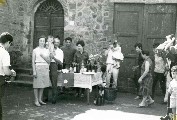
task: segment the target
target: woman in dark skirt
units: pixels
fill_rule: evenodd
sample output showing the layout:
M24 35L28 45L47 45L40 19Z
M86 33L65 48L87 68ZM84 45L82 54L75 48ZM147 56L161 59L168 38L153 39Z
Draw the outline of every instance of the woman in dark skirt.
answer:
M139 107L145 107L154 103L154 101L151 97L150 95L152 94L151 91L152 93L151 89L152 91L152 85L153 81L151 72L152 70L152 61L149 56L149 51L144 51L142 52L142 56L144 60L144 61L141 68L141 76L138 81L140 84L140 91L142 92L143 98L142 102L139 105Z

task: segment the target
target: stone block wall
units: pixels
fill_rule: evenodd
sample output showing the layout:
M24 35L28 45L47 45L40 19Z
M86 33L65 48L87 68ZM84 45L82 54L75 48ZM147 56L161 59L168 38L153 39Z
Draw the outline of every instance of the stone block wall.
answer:
M113 34L112 36L113 30L112 26L113 20L113 4L110 4L108 0L88 0L90 1L82 0L76 0L74 1L70 0L68 8L68 16L66 16L64 17L68 19L65 19L65 37L67 37L69 36L73 38L75 43L78 39L82 39L85 41L86 45L85 49L91 54L91 53L94 54L98 53L103 50L102 49L103 47L107 47L108 45L108 41L112 40ZM70 25L69 21L73 21L74 23L74 25Z
M109 2L109 0L68 0L67 2L64 0L58 0L63 6L65 12L64 21L65 22L64 33L65 38L68 37L72 37L75 44L79 39L83 39L85 41L86 45L85 49L91 54L101 53L103 47L107 47L108 45L107 43L115 37L112 33L113 33L113 10L114 4ZM31 67L27 64L31 62L31 55L33 47L33 34L34 15L35 11L39 5L45 0L21 0L17 1L11 0L6 0L6 3L0 7L0 15L4 17L0 17L0 26L1 28L0 32L9 31L14 37L14 45L10 49L13 51L21 51L22 54L16 63L21 67Z
M127 1L121 0L66 0L57 0L62 4L64 11L64 20L65 24L64 31L64 37L72 37L75 44L79 39L83 39L85 41L86 45L85 49L91 54L95 54L101 52L103 48L108 46L109 41L116 39L116 35L113 34L113 27L114 7L114 3L143 3L148 4L155 3L151 0L125 0ZM30 67L31 59L31 55L33 48L34 21L34 16L35 12L40 4L46 0L4 0L5 4L0 6L0 16L2 16L0 19L0 32L9 31L14 37L14 44L10 49L14 51L20 51L22 56L18 56L17 55L18 59L15 63L22 67ZM155 0L156 3L177 3L177 0L173 0L169 1L165 0Z
M102 52L103 48L107 47L112 40L116 39L116 35L113 34L113 29L114 7L114 3L143 3L147 4L162 3L177 3L177 0L154 0L156 1L150 0L57 0L62 4L64 11L64 24L65 22L64 31L64 37L72 37L74 44L80 39L84 40L86 44L85 49L90 54L96 54ZM46 0L3 0L6 2L0 5L0 33L6 31L10 32L14 37L14 45L10 49L10 51L16 51L13 53L14 57L13 60L16 67L25 68L32 68L31 63L33 46L34 24L34 16L35 12L40 4ZM128 85L124 82L120 82L119 87L123 87L129 91L134 88L130 80Z

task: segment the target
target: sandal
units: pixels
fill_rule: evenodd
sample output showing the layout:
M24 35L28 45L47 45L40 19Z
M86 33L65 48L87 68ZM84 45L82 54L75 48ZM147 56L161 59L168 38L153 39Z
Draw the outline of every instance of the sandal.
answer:
M38 102L42 105L46 105L46 103L42 101Z
M35 104L34 102L35 106L40 107L41 106L39 102L35 102Z
M148 106L149 106L153 105L155 101L153 99L152 101L148 101Z

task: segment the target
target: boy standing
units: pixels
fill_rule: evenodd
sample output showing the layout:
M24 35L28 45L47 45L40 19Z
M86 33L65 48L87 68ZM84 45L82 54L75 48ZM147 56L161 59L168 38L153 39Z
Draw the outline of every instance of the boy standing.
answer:
M171 68L171 72L173 80L170 82L168 91L170 98L170 108L172 108L173 115L174 117L173 116L174 119L172 120L176 120L176 110L177 96L177 65L176 65Z

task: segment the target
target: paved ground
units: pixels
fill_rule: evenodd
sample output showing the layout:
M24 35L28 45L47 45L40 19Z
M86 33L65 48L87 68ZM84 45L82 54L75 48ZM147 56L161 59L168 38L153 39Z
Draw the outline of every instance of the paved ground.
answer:
M73 94L66 94L60 95L58 100L56 104L54 104L48 103L48 104L41 107L35 107L33 103L34 102L33 98L33 91L32 87L28 87L12 85L7 85L6 90L5 96L3 100L3 112L4 120L159 120L160 116L161 116L165 115L166 111L166 105L161 105L160 103L162 99L162 96L157 96L155 100L156 103L152 106L148 108L136 108L136 107L140 101L141 100L134 100L135 95L134 94L126 93L118 93L117 99L112 103L107 103L103 106L95 106L93 103L93 94L92 97L91 104L89 105L86 104L86 99L83 99L75 98Z

